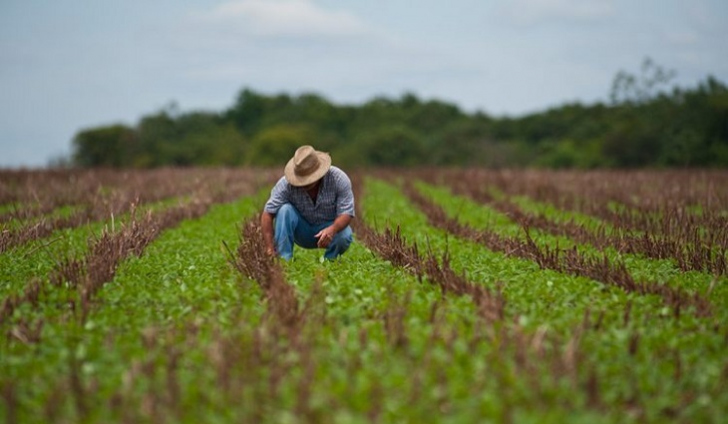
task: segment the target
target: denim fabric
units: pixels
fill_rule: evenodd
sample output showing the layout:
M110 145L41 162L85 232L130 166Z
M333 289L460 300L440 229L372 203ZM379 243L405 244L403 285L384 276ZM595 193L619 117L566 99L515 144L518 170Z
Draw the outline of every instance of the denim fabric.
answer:
M318 239L314 237L321 230L331 225L334 221L312 225L303 218L293 205L289 204L284 204L279 209L276 215L275 222L275 238L276 250L281 257L286 260L290 260L293 256L294 243L304 248L317 248ZM324 256L327 259L334 259L345 252L351 244L353 237L351 228L347 226L345 229L336 234L326 250Z

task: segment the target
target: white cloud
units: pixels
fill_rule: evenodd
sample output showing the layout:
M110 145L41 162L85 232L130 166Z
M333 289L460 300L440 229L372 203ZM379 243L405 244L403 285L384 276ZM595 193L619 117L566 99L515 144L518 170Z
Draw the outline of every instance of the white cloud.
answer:
M337 84L357 84L368 81L379 67L398 66L397 60L403 56L411 57L416 54L409 46L403 45L383 31L367 24L350 12L337 11L316 4L311 0L232 0L188 16L166 36L174 54L182 64L175 67L175 74L182 79L199 84L244 84L264 89L283 90L296 90L300 88L322 90Z
M511 0L505 8L505 13L515 22L522 25L531 25L543 22L558 21L590 22L602 20L615 15L614 0Z
M212 10L204 13L198 17L200 21L217 27L222 30L264 37L349 36L363 34L370 32L369 28L355 16L347 12L327 10L316 5L309 0L232 0L219 5Z

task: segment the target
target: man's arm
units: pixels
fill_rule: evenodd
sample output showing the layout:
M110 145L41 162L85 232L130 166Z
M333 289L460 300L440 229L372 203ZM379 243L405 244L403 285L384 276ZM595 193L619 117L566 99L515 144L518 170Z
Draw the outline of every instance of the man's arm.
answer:
M271 194L264 207L260 220L262 236L263 234L265 252L271 256L275 256L276 252L274 240L274 232L273 221L279 208L287 202L288 194L288 185L284 177L281 177L271 191Z
M325 228L315 235L316 238L318 238L317 246L321 248L329 247L328 246L333 239L336 234L347 227L352 220L352 216L347 214L341 214L334 220L333 224Z
M271 256L275 256L276 252L274 242L274 238L273 225L274 215L267 212L263 211L261 215L261 230L263 237L265 245L265 252Z
M339 232L346 228L350 223L352 219L352 216L347 214L342 214L336 218L334 222L330 227L332 227L334 231L334 235Z

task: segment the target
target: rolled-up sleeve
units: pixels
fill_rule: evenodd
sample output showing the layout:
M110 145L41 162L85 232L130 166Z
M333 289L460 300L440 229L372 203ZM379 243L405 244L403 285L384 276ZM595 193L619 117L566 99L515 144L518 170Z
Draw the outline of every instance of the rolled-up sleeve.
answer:
M336 210L337 216L345 214L355 217L355 202L350 179L345 173L341 172L337 175L336 187L337 193L337 201Z
M289 202L288 198L289 186L288 182L286 181L285 177L282 177L271 190L271 194L269 198L264 207L264 211L271 214L275 215L283 204Z

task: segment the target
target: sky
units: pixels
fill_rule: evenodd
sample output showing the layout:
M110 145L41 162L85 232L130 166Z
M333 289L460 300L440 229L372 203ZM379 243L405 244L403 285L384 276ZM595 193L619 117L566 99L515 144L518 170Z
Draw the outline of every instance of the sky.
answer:
M244 87L265 94L287 93L292 95L313 92L339 104L360 104L380 95L395 99L405 93L454 103L467 112L481 111L496 116L519 116L567 103L607 101L613 77L621 70L637 74L645 57L676 73L673 84L689 88L711 75L728 84L728 0L285 0L130 0L118 1L68 0L0 0L0 168L43 167L48 161L71 153L72 138L79 130L118 123L135 126L141 117L175 104L180 112L226 110Z

